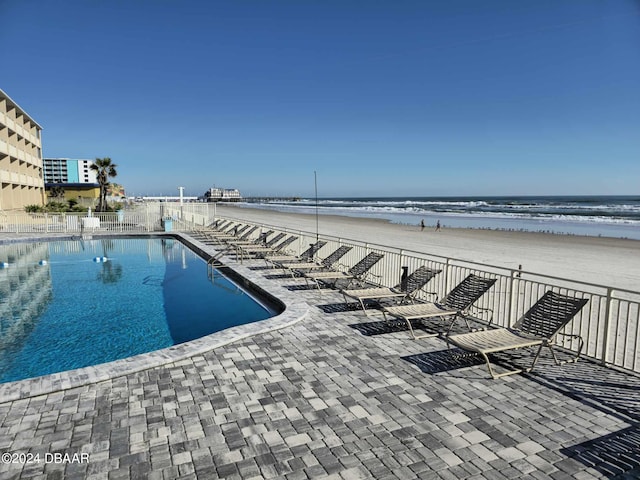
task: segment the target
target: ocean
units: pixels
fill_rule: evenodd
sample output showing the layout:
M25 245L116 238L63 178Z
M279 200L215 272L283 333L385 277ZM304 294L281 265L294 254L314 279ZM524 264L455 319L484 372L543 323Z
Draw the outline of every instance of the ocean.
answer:
M359 198L320 198L317 202L312 198L290 199L254 199L240 205L279 211L326 215L337 215L385 219L395 223L419 225L422 219L428 228L433 228L438 220L443 228L447 227L542 232L561 234L626 238L640 240L640 196L501 196L497 197L381 197Z

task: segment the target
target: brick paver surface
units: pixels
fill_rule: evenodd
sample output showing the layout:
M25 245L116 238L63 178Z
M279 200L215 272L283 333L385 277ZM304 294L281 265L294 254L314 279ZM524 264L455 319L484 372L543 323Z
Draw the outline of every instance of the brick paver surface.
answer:
M306 290L302 281L285 278L269 278L275 272L256 269L254 274L265 282L277 282L282 289L292 289L311 308L306 318L292 327L244 339L198 356L96 384L0 404L0 451L14 453L15 464L4 461L0 468L1 479L214 479L286 478L387 479L640 478L640 433L638 429L640 385L638 378L584 361L559 368L544 359L534 373L491 381L484 366L474 359L454 358L442 339L410 340L406 330L389 328L378 315L369 318L353 308L342 308L343 296L331 291ZM18 454L38 455L40 460L23 464ZM377 334L365 334L370 326Z

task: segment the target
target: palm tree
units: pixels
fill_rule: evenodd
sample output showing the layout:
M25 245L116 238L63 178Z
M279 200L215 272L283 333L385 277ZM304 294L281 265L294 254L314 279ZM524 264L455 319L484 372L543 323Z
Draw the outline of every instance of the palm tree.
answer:
M64 197L65 193L65 191L63 187L59 186L53 186L49 191L49 196L53 199L60 199Z
M102 212L106 210L107 206L106 200L107 192L107 188L109 184L109 178L118 176L116 169L117 165L113 163L109 157L102 158L96 158L95 162L89 167L96 172L97 180L100 186L100 196L97 210Z

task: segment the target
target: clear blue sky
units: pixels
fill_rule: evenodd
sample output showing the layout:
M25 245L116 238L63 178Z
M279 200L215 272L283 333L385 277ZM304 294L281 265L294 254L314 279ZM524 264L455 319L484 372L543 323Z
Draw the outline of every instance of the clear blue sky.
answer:
M118 166L118 179L130 194L178 194L177 186L184 186L186 195L199 195L212 186L239 188L246 195L313 195L313 171L317 171L320 196L574 194L639 194L640 186L640 3L633 0L436 0L264 0L194 1L150 0L70 1L0 0L0 87L43 126L43 152L48 157L92 158L109 156Z

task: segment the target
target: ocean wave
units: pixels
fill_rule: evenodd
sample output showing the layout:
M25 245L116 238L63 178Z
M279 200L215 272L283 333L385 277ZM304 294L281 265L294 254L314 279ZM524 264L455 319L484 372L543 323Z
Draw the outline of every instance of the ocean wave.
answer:
M630 211L637 215L629 215L629 212L604 211L582 212L568 211L560 209L550 209L535 211L528 209L521 211L514 209L471 209L467 210L445 209L425 209L419 204L398 206L398 201L394 205L387 202L343 202L333 201L329 204L318 202L318 211L323 214L366 215L364 216L375 215L385 218L408 216L407 223L414 223L420 215L440 216L444 218L463 217L473 218L527 220L560 223L573 222L580 223L630 225L640 226L640 217L635 209ZM305 213L313 213L316 207L314 202L283 202L276 204L247 204L247 206L255 207L261 205L289 211L299 211Z
M570 201L519 199L509 209L505 198L471 201L467 198L444 201L440 199L381 199L323 199L316 204L315 199L303 199L299 201L248 203L240 204L248 207L296 213L346 216L384 219L394 223L417 225L423 220L433 225L439 220L446 227L524 231L640 239L640 198L591 199L587 201Z
M494 213L504 214L511 213L521 213L525 215L555 215L559 214L592 217L601 217L640 219L640 203L620 203L592 202L588 204L584 202L531 201L527 202L519 202L475 200L455 200L389 199L322 199L317 202L319 207L338 209L360 210L368 212L421 213L439 213L487 214ZM300 201L274 201L269 204L295 207L300 205L304 206L315 205L315 201L311 199L304 199Z
M325 206L370 206L368 205L379 206L443 206L476 208L490 205L485 201L430 201L408 200L361 200L319 199L317 204ZM315 199L301 199L299 200L271 200L264 203L287 205L294 205L302 203L307 204L315 204Z
M419 201L415 200L395 201L352 201L348 202L336 200L322 200L318 202L321 205L348 205L359 206L363 205L368 206L410 207L431 207L435 206L448 207L478 208L490 205L484 201Z

